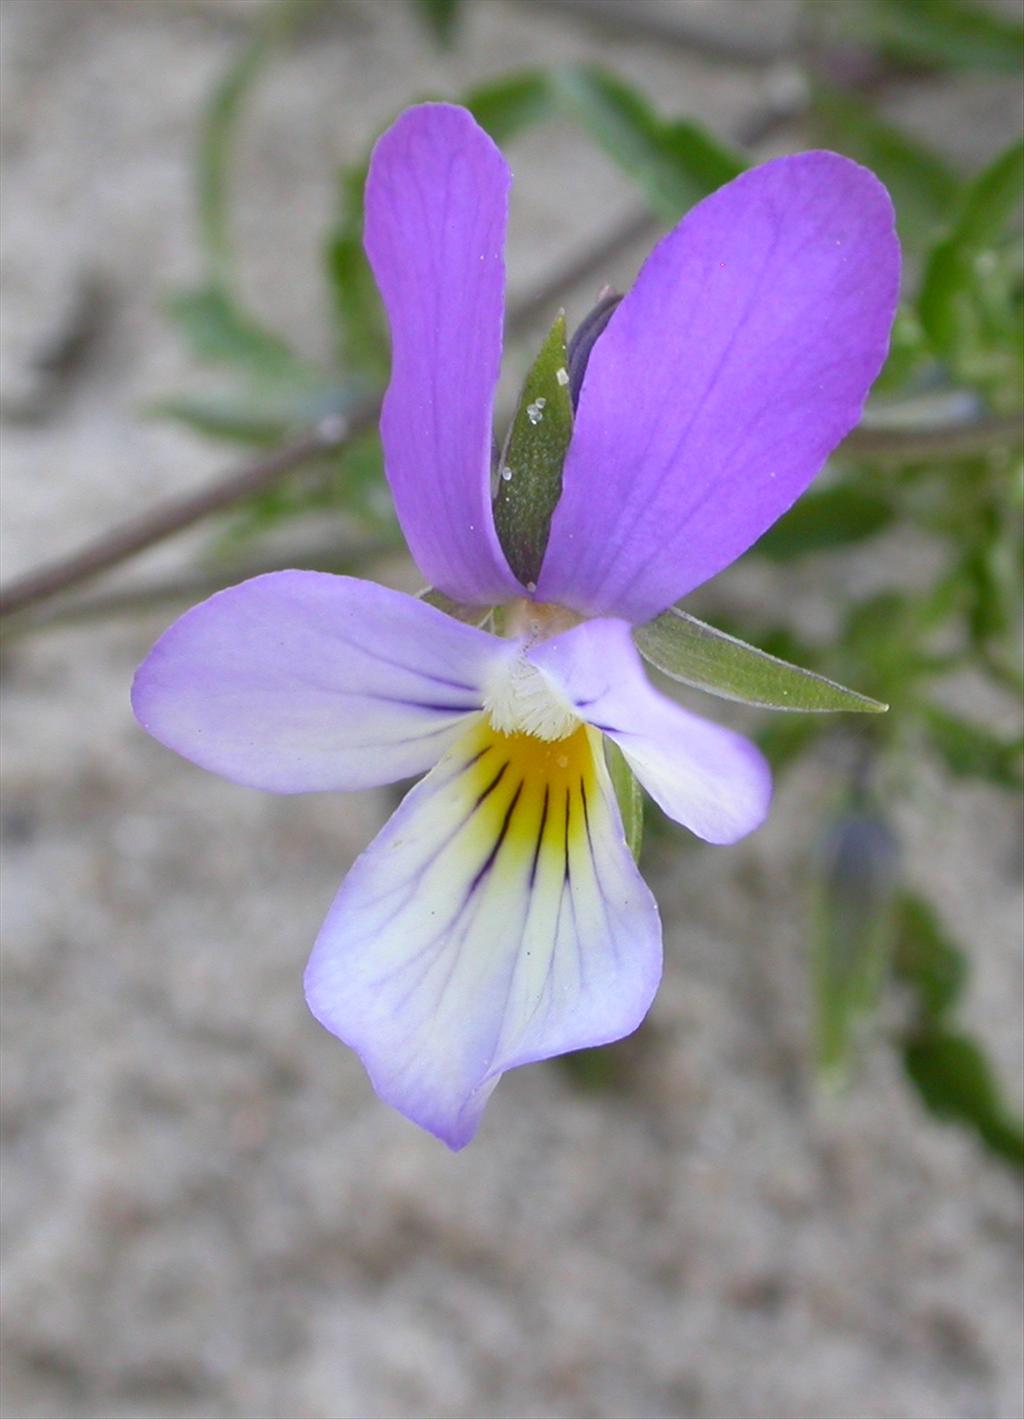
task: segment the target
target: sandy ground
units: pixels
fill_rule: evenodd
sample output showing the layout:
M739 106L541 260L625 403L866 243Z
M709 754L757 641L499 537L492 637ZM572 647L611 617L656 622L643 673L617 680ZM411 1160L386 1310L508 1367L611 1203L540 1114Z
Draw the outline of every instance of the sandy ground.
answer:
M1021 1413L1019 1192L1013 1178L964 1136L924 1120L887 1051L874 1052L849 1097L826 1107L809 1082L804 928L806 863L830 786L827 750L784 783L770 825L736 850L656 848L649 867L666 923L667 981L645 1030L619 1050L619 1087L586 1093L554 1064L517 1072L499 1087L477 1143L456 1158L376 1102L356 1061L307 1017L298 985L305 954L343 872L389 811L387 794L281 800L230 787L179 762L139 733L126 707L131 670L168 616L157 614L22 642L5 658L4 1413L9 1419L172 1416L607 1416L611 1419L1019 1419ZM199 103L237 44L253 5L223 0L4 0L3 402L16 411L41 398L32 362L85 278L100 276L109 296L102 331L74 383L4 430L4 576L10 576L222 465L223 452L138 415L144 403L183 384L189 367L157 309L164 292L196 275L189 164ZM756 96L757 81L643 40L616 39L539 5L476 4L461 48L440 58L424 48L402 3L350 3L280 63L261 91L242 145L238 231L249 298L314 354L328 345L314 256L331 203L331 175L409 95L556 58L608 58L669 106L728 126ZM909 877L930 890L953 931L978 943L967 1020L985 1031L1007 1086L1019 1096L1021 980L1016 817L997 793L949 784L925 768L894 812L906 840ZM519 143L511 271L520 288L631 199L627 185L566 129ZM941 120L965 156L992 150L1004 119L987 90L965 85L952 96L910 95L905 108L925 128ZM737 596L815 596L814 571L735 582ZM791 8L691 5L725 21L785 26ZM188 537L145 559L144 571L182 566L197 543Z

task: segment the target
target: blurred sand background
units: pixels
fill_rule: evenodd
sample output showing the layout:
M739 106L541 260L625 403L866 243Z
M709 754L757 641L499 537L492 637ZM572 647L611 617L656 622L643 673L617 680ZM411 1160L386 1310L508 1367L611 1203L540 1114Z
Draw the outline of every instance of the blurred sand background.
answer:
M1020 1419L1021 1392L1019 1187L970 1137L924 1118L888 1049L874 1050L847 1098L825 1104L809 1080L805 878L830 783L826 750L785 779L770 824L737 849L655 849L649 873L666 921L667 979L646 1027L621 1049L619 1088L586 1093L553 1064L509 1074L495 1095L477 1142L457 1158L376 1101L356 1060L308 1017L299 988L305 956L343 872L389 811L389 794L277 799L222 784L160 750L131 721L126 694L133 668L172 609L26 639L5 655L3 1415L12 1418L507 1416L724 1419ZM240 42L256 7L245 0L3 0L3 430L5 579L66 550L166 493L200 485L234 455L140 412L195 374L158 308L166 292L197 278L191 165L200 105ZM425 90L451 92L513 66L592 57L612 64L670 111L688 110L727 132L778 76L736 71L649 39L609 33L563 7L478 0L453 53L437 54L399 0L354 0L335 9L270 70L243 131L236 189L244 290L254 305L314 355L330 340L317 262L338 163L353 160L394 110ZM947 781L927 766L892 811L906 839L909 880L927 886L953 932L976 948L967 1023L983 1031L1009 1093L1020 1104L1020 826L1005 796ZM624 178L567 126L518 140L510 270L513 296L636 199ZM966 80L901 94L900 116L971 162L996 150L1017 111L1013 87ZM736 608L799 601L807 618L827 616L828 577L884 581L918 552L883 541L817 568L735 570L725 590ZM89 280L105 291L101 329L73 378L52 388L35 364ZM794 12L786 0L708 0L679 8L715 23L784 36ZM119 578L189 566L208 533L170 542ZM639 253L627 253L606 278L626 282ZM565 293L577 320L594 291Z

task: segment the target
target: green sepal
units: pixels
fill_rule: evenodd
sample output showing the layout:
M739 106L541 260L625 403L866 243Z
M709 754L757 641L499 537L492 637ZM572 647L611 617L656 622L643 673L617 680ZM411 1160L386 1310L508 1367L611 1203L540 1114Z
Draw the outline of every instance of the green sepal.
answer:
M608 737L604 739L605 759L620 811L626 841L635 860L639 860L643 840L644 806L642 789L618 745Z
M526 378L499 465L494 505L495 527L512 572L528 588L537 581L548 540L552 514L561 494L563 463L572 432L573 413L569 385L564 311L558 316Z
M418 598L456 620L471 626L480 627L487 622L492 613L493 608L489 606L473 606L460 603L433 587L428 587L418 593Z
M650 622L633 629L633 637L641 656L672 679L727 699L763 708L782 711L883 713L888 706L803 668L798 667L747 644L703 622L674 606Z

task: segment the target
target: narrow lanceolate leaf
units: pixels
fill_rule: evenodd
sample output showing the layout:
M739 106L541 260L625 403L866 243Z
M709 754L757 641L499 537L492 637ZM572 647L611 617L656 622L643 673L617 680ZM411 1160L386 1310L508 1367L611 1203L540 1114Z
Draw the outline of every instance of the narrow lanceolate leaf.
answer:
M321 0L277 0L262 8L252 37L225 71L210 95L200 124L197 181L200 236L212 277L224 281L232 260L229 203L231 189L230 174L236 134L242 114L256 84L279 48L319 6Z
M893 957L894 974L913 994L917 1019L922 1028L935 1027L946 1018L962 996L968 975L967 955L946 935L933 907L926 900L904 891L895 904L895 939Z
M970 966L966 954L946 933L931 904L909 893L901 893L895 904L895 937L892 964L897 979L911 992L914 1015L901 1043L904 1065L925 1106L936 1116L973 1130L990 1150L1019 1165L1024 1164L1024 1127L1004 1098L997 1079L979 1043L958 1031L950 1017L964 992Z
M770 655L703 622L673 606L653 620L634 629L634 640L642 656L670 678L731 700L773 710L816 712L884 712L889 706L844 687L824 677Z
M559 315L526 379L500 462L494 506L496 530L512 571L530 590L538 579L549 536L551 517L562 490L562 468L572 431L572 409L569 382L564 313Z
M577 65L558 70L553 77L554 91L566 110L642 188L653 210L672 222L705 195L735 178L745 166L742 156L716 138L698 124L688 119L666 120L660 117L640 92L597 66Z
M463 95L462 100L477 121L501 147L524 128L549 116L553 102L551 88L546 74L541 71L525 70L502 77L470 90Z
M635 860L639 860L643 837L644 815L643 792L622 751L611 739L606 738L604 742L605 759L622 820L625 838Z
M1024 32L1011 7L1004 12L999 7L973 0L870 0L853 8L862 31L889 54L914 62L968 69L974 68L1008 72L1020 71Z
M949 234L933 248L926 262L919 300L919 311L922 324L935 350L946 358L954 354L969 317L971 294L977 280L976 261L980 253L997 243L1020 201L1024 187L1024 141L1016 141L976 178L967 191L959 214Z
M874 535L892 520L892 507L882 498L847 485L840 484L818 492L808 493L757 542L754 551L773 560L789 562L793 557L850 545Z
M973 1129L988 1149L1018 1167L1024 1167L1024 1124L1014 1116L1003 1097L989 1061L977 1043L968 1036L939 1027L912 1038L904 1047L904 1062L907 1073L926 1107L937 1117Z
M368 163L362 162L341 172L338 182L338 200L335 218L326 238L324 257L338 330L338 355L346 372L384 383L389 369L389 345L384 310L362 245L363 195Z
M166 309L199 360L232 368L251 379L269 384L304 388L324 381L324 376L293 350L284 339L263 325L235 302L222 286L210 284L196 289L177 291L166 300Z

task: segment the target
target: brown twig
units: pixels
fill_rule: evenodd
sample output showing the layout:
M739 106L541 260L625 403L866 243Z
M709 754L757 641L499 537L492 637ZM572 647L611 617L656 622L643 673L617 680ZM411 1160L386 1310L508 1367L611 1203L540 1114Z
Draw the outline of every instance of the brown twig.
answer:
M186 604L236 582L281 569L306 568L352 575L405 547L397 533L394 539L385 538L348 547L339 547L335 538L328 544L301 546L277 555L235 560L170 576L142 581L114 590L68 598L54 605L34 604L23 609L6 623L2 637L8 643L26 633L84 624L114 616L137 613L175 603Z
M1024 441L1024 415L1016 414L984 416L968 422L904 428L862 427L854 430L841 445L842 454L905 461L921 458L944 462L1001 448L1011 448Z
M379 415L379 399L367 400L347 417L328 416L313 431L221 477L195 493L164 500L131 521L98 538L70 557L47 564L13 581L0 595L0 617L11 615L88 580L208 516L268 487L283 475L321 455L342 449L350 439L373 426Z

